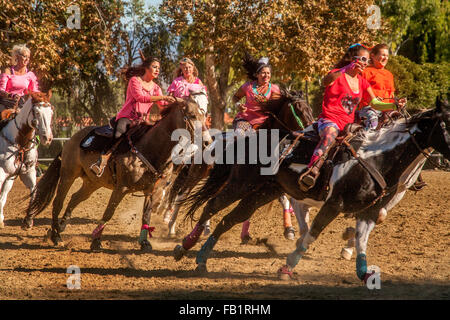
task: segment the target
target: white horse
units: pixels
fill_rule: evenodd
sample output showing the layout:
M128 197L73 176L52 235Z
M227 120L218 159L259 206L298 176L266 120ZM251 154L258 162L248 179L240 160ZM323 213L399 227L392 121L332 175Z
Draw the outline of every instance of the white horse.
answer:
M38 157L36 135L40 136L40 142L44 145L50 144L53 138L51 127L51 123L53 114L53 107L49 102L51 95L51 91L47 94L39 93L32 93L28 95L26 101L23 106L4 127L0 129L0 228L4 228L4 206L6 202L8 194L12 187L14 180L19 176L22 181L30 190L30 194L32 193L36 184L36 165Z

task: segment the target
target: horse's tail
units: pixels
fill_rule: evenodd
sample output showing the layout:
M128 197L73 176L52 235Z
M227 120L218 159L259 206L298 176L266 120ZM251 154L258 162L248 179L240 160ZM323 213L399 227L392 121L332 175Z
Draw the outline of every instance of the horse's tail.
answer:
M229 182L232 177L232 171L233 165L222 165L216 164L211 170L210 174L206 182L202 185L200 189L196 190L193 194L189 195L183 202L183 204L187 204L189 207L185 215L185 219L190 218L194 221L194 215L197 210L206 202L210 199L213 198L222 191L222 190Z
M29 205L27 212L28 216L35 216L41 212L49 205L53 198L60 178L61 160L61 153L60 152L50 165L45 173L41 178L33 191L32 198Z

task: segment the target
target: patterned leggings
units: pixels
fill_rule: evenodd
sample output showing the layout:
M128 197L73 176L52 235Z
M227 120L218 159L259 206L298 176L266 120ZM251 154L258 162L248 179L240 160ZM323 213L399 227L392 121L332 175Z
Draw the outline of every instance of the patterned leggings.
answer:
M322 156L333 143L336 139L339 133L339 129L335 123L329 120L320 118L318 121L318 125L319 135L321 139L319 143L314 150L313 155L309 164L308 163L308 168L312 167L315 162Z

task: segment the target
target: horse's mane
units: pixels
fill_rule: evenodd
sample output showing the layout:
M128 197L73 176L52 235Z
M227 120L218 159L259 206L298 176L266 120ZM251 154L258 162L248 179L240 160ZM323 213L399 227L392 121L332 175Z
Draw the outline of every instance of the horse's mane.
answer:
M274 114L278 113L281 107L286 103L292 102L299 99L303 99L303 93L300 91L291 91L287 89L281 88L280 89L281 93L280 97L279 97L275 99L271 99L265 102L261 105L261 109L265 112L275 113ZM265 126L270 123L271 119L270 117L260 126Z
M168 107L163 108L160 114L162 118L168 115L172 110L174 108L180 104L179 102L175 102L173 103L166 106Z

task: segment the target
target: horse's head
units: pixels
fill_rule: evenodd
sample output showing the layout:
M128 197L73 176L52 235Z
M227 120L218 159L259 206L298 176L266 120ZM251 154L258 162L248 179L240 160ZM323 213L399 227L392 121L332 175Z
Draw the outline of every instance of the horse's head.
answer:
M179 98L176 98L177 103L182 111L184 121L188 130L191 131L191 136L194 136L196 132L196 128L201 129L203 138L203 140L207 145L211 143L212 139L207 128L205 124L206 113L204 110L204 106L202 106L207 100L206 93L202 92L198 92L190 95L189 97L183 99Z
M436 104L436 108L434 111L434 116L436 123L434 126L431 138L434 145L432 145L435 149L441 153L447 160L450 160L450 109L449 104L447 100L443 101L437 97Z
M314 122L314 118L313 113L311 108L303 97L303 92L299 91L298 92L294 91L286 91L284 93L289 100L290 108L292 105L293 111L293 117L299 117L302 125L306 128ZM300 122L299 125L301 127Z
M417 123L417 126L421 133L422 141L418 141L420 146L425 148L432 147L443 155L446 159L450 160L450 135L449 131L450 127L450 109L447 101L442 101L438 98L436 101L436 108L422 113L413 117L411 124Z
M53 138L52 130L51 127L54 107L51 105L50 100L52 94L50 89L49 93L35 92L27 93L27 94L31 100L32 105L31 109L28 114L27 123L31 128L35 129L37 135L39 135L41 143L44 145L49 145Z

